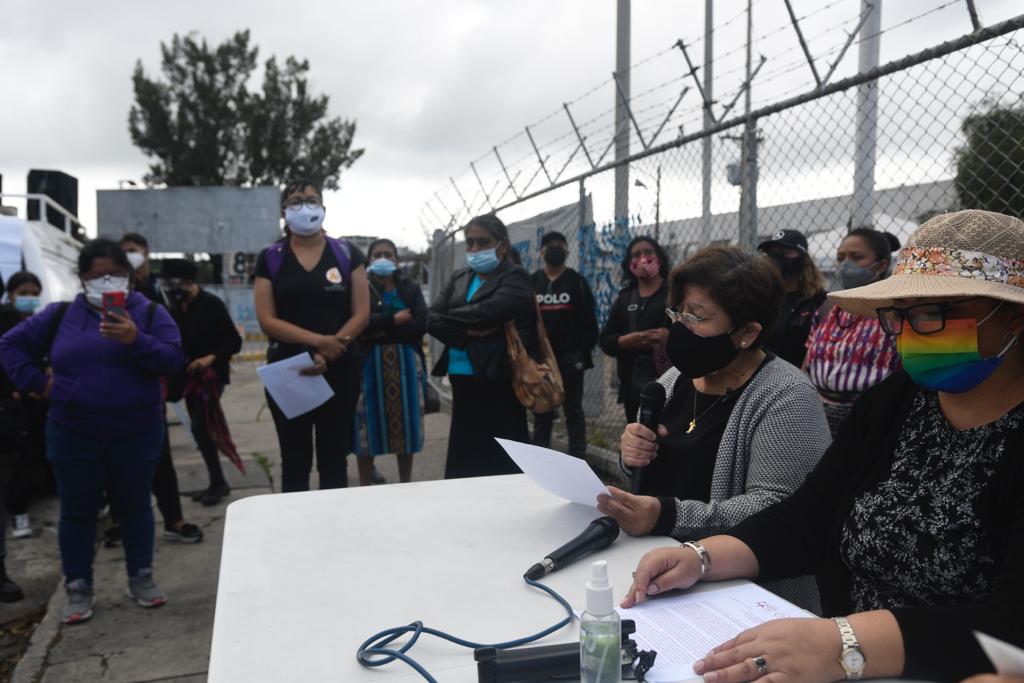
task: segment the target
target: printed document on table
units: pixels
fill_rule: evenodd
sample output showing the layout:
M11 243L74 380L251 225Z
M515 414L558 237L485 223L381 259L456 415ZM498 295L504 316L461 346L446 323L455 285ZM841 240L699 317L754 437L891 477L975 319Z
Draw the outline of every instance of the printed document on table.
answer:
M539 487L555 495L577 503L596 508L598 494L608 494L607 488L587 464L584 460L555 451L537 446L499 438L496 440L521 470Z
M288 419L304 414L323 404L335 394L322 375L301 375L300 370L313 366L313 361L309 353L302 353L295 356L257 368L258 376L277 405Z
M975 631L974 634L986 655L995 667L997 673L1003 675L1024 676L1024 650L1003 641L979 632Z
M642 650L654 650L657 654L654 667L645 677L653 683L700 680L693 670L693 664L702 659L713 649L744 631L771 620L794 617L812 617L810 613L753 583L649 599L634 608L617 610L622 619L634 619L637 632L632 636Z

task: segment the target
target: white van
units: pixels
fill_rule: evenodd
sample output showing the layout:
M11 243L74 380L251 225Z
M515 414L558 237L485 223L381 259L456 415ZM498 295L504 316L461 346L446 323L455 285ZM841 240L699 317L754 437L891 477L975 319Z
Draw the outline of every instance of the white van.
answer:
M82 244L70 236L70 221L76 218L45 195L0 195L0 201L5 197L17 197L41 203L40 215L45 215L45 204L55 208L69 220L66 229L62 231L45 221L0 215L0 275L5 283L14 272L26 270L38 276L43 285L41 299L43 305L57 301L70 301L81 291L77 270L77 260Z

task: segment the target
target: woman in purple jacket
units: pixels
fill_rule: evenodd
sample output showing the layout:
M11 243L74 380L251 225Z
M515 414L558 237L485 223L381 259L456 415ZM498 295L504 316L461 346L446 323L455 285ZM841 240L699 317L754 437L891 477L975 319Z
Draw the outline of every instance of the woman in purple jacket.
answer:
M23 392L49 398L50 406L46 429L47 455L56 477L61 505L59 537L67 597L62 620L76 624L92 616L92 564L97 515L105 489L120 521L128 574L128 593L142 607L158 607L167 601L152 579L154 520L150 499L151 482L165 432L160 377L179 373L185 363L178 328L167 311L129 288L132 268L123 250L110 240L96 239L86 244L79 255L78 272L85 291L71 302L52 304L0 338L0 362L16 386ZM126 294L124 315L102 311L104 293L119 292ZM49 356L51 372L40 370L39 358Z

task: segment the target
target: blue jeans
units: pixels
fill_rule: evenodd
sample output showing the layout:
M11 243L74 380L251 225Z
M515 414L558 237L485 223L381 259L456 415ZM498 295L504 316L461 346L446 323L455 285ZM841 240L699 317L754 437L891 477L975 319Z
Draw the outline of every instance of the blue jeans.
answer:
M118 520L124 547L128 576L136 576L140 570L153 566L154 518L150 495L153 475L160 456L165 427L161 422L138 434L98 438L86 435L49 420L46 426L47 457L53 468L61 505L59 528L59 543L66 582L84 578L91 586L97 516L105 490Z

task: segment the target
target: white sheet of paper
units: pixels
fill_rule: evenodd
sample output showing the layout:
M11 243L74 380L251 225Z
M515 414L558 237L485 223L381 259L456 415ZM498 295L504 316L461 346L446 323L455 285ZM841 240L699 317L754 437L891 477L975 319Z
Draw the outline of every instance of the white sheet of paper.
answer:
M312 357L305 352L284 360L268 364L257 368L258 376L280 409L288 419L292 419L321 405L333 396L334 392L324 378L319 375L302 375L298 372L313 365Z
M992 663L998 673L1003 675L1024 676L1024 650L1003 641L979 632L975 631L974 634L983 650Z
M617 610L622 619L634 619L637 629L633 637L642 650L653 650L657 652L655 665L645 678L653 683L665 683L698 679L693 670L693 664L704 657L714 648L750 628L775 619L795 617L812 617L810 613L755 584L744 584L700 592L686 593L648 600L633 608Z
M584 460L552 450L529 444L498 438L496 440L522 471L537 485L548 492L573 502L596 508L598 494L608 494L607 488Z

